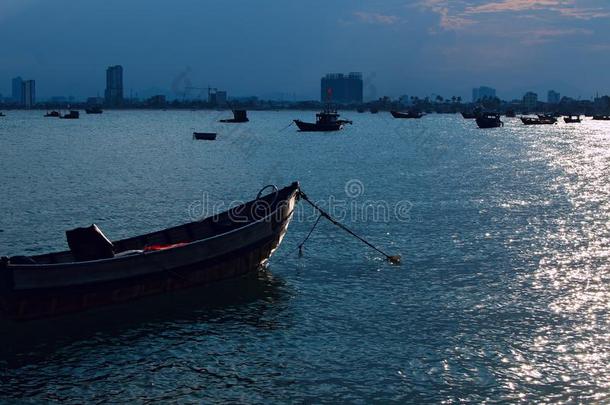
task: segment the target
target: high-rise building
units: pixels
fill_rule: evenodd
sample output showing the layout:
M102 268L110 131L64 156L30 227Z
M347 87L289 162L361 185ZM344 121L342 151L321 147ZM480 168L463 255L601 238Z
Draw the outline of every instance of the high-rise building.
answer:
M547 102L550 104L559 104L560 100L560 93L553 91L555 90L550 90L548 93L547 98Z
M12 80L12 100L20 104L23 104L23 102L22 85L23 81L21 77L17 77L13 79Z
M108 106L120 106L123 101L123 70L122 66L118 65L108 67L106 73L106 80L105 101Z
M336 73L328 74L321 79L321 101L347 104L352 103L363 103L363 84L362 73L356 72L352 72L347 75Z
M528 111L532 111L536 109L538 101L538 95L535 93L530 91L526 93L523 97L523 107Z
M496 97L496 90L493 88L488 87L484 86L482 86L478 88L474 88L472 92L472 101L476 103L477 102L484 99L492 99Z
M33 80L22 81L22 98L23 96L22 105L28 109L33 108L36 102L35 99L35 81Z

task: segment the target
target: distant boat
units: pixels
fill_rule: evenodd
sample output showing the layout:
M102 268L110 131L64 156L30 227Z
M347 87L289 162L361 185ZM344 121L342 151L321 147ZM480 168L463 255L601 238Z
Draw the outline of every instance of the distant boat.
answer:
M62 116L59 118L66 119L79 119L80 116L79 111L73 110L72 110L67 114Z
M482 129L502 127L504 125L500 118L500 114L494 113L482 113L477 116L476 121L478 127Z
M310 123L295 119L294 122L301 132L329 132L342 130L345 124L352 124L352 121L339 119L340 115L337 111L327 108L321 112L316 114L316 123Z
M420 112L414 111L402 112L394 111L390 111L391 115L395 118L400 119L418 119L422 118L425 114Z
M217 135L216 133L196 132L194 132L193 135L193 139L196 140L215 140Z
M225 123L244 123L249 122L249 120L247 116L247 111L245 110L232 110L234 117L235 118L229 119L221 119L220 122Z
M579 115L571 115L563 118L565 123L580 123L581 121L581 119Z
M365 111L366 110L362 107L358 107L360 108L357 108L357 112L360 113L364 113Z
M61 116L59 112L57 111L50 111L52 112L48 112L43 116L46 117L54 117L59 118Z
M508 118L515 118L516 116L516 114L514 110L510 109L511 110L507 110L505 116Z
M478 114L474 112L462 112L461 114L464 119L476 119Z
M610 115L594 115L592 119L594 120L603 121L610 121Z
M103 110L98 106L93 106L95 107L86 108L86 110L85 110L87 114L102 114L103 112Z
M6 115L4 113L0 112L0 117L5 117Z
M549 116L540 115L537 117L520 117L521 120L524 125L549 125L556 124L557 120L555 117Z
M380 111L379 110L378 108L372 107L370 110L370 111L372 114L376 114Z

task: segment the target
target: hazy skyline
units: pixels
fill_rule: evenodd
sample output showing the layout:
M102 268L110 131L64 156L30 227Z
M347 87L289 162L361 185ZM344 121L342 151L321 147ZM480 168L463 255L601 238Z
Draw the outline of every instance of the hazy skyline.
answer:
M483 0L355 1L351 0L292 2L275 0L239 1L180 0L172 2L153 0L57 1L31 0L3 0L0 4L0 34L4 39L0 62L0 94L10 96L10 79L18 75L35 79L39 98L74 95L79 98L104 94L106 66L123 64L126 97L132 91L142 96L184 87L183 76L195 87L211 85L228 91L230 96L267 95L278 93L312 99L319 98L319 79L325 73L359 71L364 73L366 100L386 95L396 97L404 94L422 96L434 93L449 97L455 95L469 100L472 87L487 85L496 87L501 98L519 97L527 90L537 91L542 99L546 99L546 90L553 89L572 97L589 98L598 91L602 94L610 93L610 3L599 0Z

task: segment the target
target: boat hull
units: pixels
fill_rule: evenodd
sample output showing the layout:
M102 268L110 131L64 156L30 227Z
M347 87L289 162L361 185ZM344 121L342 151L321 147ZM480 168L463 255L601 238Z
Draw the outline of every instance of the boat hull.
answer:
M406 113L394 111L390 111L391 115L395 118L400 119L419 119L423 117L424 115L423 113L419 113L409 112Z
M217 134L215 133L204 133L194 132L193 135L193 139L196 140L215 140L217 136Z
M479 128L483 129L496 128L501 127L503 126L503 122L498 118L496 119L492 119L484 117L476 117L476 122Z
M330 132L342 130L344 126L344 123L340 121L329 123L323 123L325 124L317 123L309 123L298 120L294 120L294 122L297 126L301 132Z
M292 216L299 193L297 183L281 191L286 196L272 213L244 227L168 250L133 255L122 258L42 266L6 265L0 271L0 317L17 321L52 317L135 300L145 297L208 284L242 276L255 271L264 265L282 241Z

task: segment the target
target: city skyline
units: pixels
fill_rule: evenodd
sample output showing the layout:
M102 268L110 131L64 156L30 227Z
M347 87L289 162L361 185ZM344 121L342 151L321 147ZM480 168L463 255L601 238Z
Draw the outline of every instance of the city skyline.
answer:
M6 0L1 7L0 34L7 38L0 66L0 94L11 94L6 82L17 75L36 78L39 98L71 95L81 99L103 93L105 86L102 67L119 64L125 68L125 94L138 93L141 98L162 92L174 94L174 82L185 77L196 87L210 86L225 89L234 96L256 95L263 98L280 93L303 99L318 99L319 77L328 72L363 71L365 98L370 100L383 96L440 94L468 99L472 88L483 84L496 88L501 98L518 98L530 90L543 94L552 89L575 98L589 99L597 93L610 94L610 81L606 80L606 73L610 67L609 32L610 5L598 0L481 0L463 1L429 0L356 3L342 0L329 4L315 0L302 5L271 0L254 3L197 1L187 0L172 6L160 1L104 2L55 2ZM36 30L23 30L24 20ZM145 18L140 12L146 5Z

